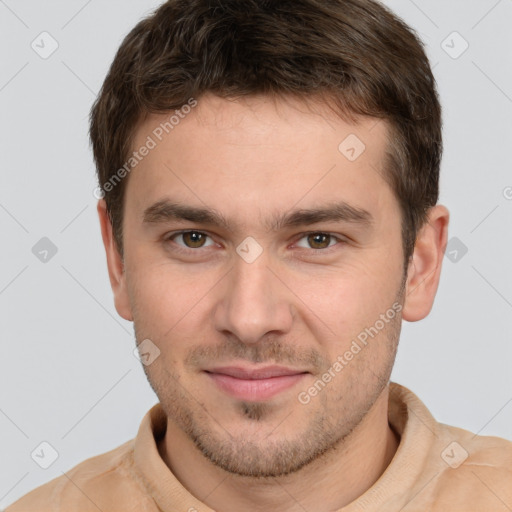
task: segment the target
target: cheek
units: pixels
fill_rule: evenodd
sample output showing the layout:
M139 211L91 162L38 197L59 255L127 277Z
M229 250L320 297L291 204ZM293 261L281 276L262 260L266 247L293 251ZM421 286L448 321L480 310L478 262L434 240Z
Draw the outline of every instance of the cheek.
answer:
M350 263L344 262L343 266L331 267L326 271L310 276L306 279L302 276L295 275L294 291L301 300L305 323L310 322L310 330L319 333L323 332L324 342L333 358L364 330L374 325L377 320L390 309L395 301L401 277L400 264L391 264L379 255L375 254L373 258L358 259ZM328 326L328 330L321 326Z
M147 264L127 265L127 282L130 298L133 308L134 322L148 337L152 336L162 343L173 337L179 342L176 335L179 329L179 339L200 334L197 327L201 324L205 325L202 312L205 296L218 279L209 272L204 272L200 274L188 271L184 268L169 263Z

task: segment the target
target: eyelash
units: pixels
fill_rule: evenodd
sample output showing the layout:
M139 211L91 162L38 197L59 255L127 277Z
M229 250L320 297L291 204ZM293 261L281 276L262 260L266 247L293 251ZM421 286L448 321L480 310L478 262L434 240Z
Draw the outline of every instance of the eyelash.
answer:
M296 243L304 238L314 234L317 235L328 235L338 243L323 249L317 249L300 247L299 249L302 250L311 251L320 255L325 254L329 254L339 246L347 243L347 241L332 233L320 231L308 231L310 232L301 233L300 237L296 239ZM208 233L197 230L184 230L182 231L174 232L166 236L164 240L165 243L174 242L174 238L187 233L197 233L205 236L213 240L213 239ZM206 247L190 248L174 243L175 247L173 249L174 251L190 254L193 252L197 252Z

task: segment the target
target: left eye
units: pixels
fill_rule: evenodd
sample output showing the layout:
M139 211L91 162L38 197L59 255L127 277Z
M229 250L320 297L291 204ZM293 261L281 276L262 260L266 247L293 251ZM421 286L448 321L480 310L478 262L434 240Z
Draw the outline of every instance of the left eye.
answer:
M304 236L299 240L306 240L306 245L302 245L299 243L296 244L301 247L316 249L325 249L335 244L339 239L330 234L326 233L309 233Z
M206 245L206 240L210 238L207 234L197 231L187 231L189 232L184 232L176 233L167 239L175 241L181 239L182 243L175 242L180 246L192 249L206 247L214 244L212 239L210 244Z

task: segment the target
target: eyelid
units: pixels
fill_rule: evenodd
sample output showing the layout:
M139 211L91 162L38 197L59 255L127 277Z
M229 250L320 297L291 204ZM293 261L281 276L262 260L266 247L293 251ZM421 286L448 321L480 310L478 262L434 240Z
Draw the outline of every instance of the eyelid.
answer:
M194 233L198 233L205 236L209 238L214 242L212 235L207 232L201 230L193 229L184 230L168 233L164 237L164 242L174 242L180 250L191 251L196 251L205 247L210 247L215 244L212 244L195 248L191 248L184 245L177 244L174 240L178 236L193 232Z
M315 253L325 253L329 252L337 247L338 245L347 243L348 241L345 237L328 231L314 230L309 231L301 233L296 239L294 243L295 245L299 241L308 236L314 234L318 234L327 235L339 242L335 244L323 249L318 249L299 247L299 249L304 250L311 251Z

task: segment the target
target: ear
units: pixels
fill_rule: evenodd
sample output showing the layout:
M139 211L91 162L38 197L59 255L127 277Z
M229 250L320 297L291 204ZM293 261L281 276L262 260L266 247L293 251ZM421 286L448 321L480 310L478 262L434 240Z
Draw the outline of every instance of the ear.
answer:
M443 205L436 205L429 210L428 220L418 233L413 254L408 267L408 271L403 311L403 319L411 322L420 320L426 317L431 310L439 283L443 258L447 243L449 216L449 211Z
M130 303L126 285L126 276L124 270L124 263L116 245L113 235L112 226L106 207L104 199L98 201L97 209L99 217L102 237L106 253L108 270L110 281L114 296L115 307L119 315L126 320L133 321Z

